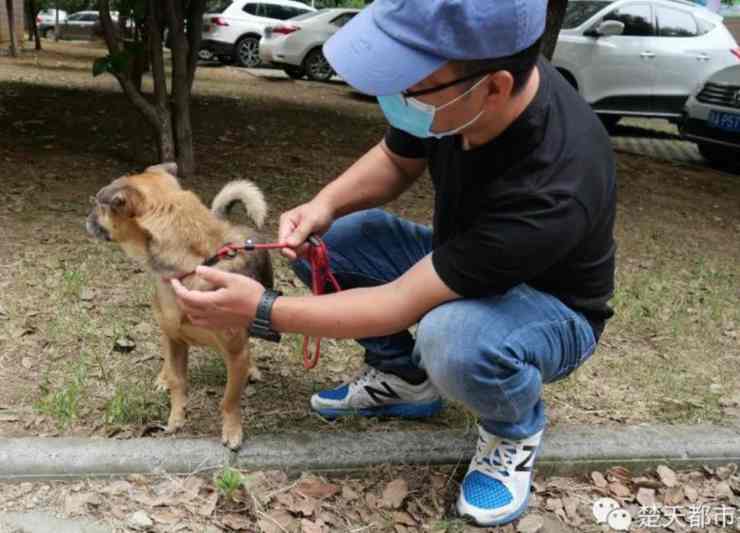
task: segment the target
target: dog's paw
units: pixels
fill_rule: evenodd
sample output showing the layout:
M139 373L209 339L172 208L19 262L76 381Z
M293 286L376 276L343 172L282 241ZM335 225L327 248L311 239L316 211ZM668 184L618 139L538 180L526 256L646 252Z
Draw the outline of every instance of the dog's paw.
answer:
M172 413L169 418L168 423L165 429L165 433L175 433L184 427L186 420L185 414L176 414Z
M222 436L222 444L226 447L233 451L237 451L240 449L243 439L243 433L241 425L237 425L235 426L224 424Z
M249 380L247 381L252 382L261 382L263 381L263 377L261 371L255 366L253 366L250 370Z

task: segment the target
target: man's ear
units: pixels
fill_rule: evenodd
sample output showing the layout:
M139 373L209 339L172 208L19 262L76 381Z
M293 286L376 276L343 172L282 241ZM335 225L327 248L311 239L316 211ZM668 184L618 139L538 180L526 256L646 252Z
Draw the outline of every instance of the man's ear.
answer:
M508 100L512 95L514 84L514 79L511 73L505 70L500 70L490 74L489 91L489 97L492 96L501 101Z
M132 218L141 215L144 211L144 207L143 196L135 189L131 187L124 187L117 191L111 198L110 205L112 212L119 216L127 218Z
M146 172L155 172L164 174L168 174L174 177L178 177L178 168L176 162L164 162L157 165L151 166L146 169Z

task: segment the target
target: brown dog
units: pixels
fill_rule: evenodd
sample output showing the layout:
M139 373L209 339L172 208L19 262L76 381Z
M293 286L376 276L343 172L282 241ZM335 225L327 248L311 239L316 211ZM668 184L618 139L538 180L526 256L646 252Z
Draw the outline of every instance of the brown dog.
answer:
M228 448L236 449L242 444L242 432L240 403L244 387L250 376L257 381L260 373L251 361L247 330L221 331L204 329L192 325L177 304L174 292L166 279L191 272L226 243L242 243L249 238L258 243L260 239L256 232L245 227L232 225L225 219L230 207L241 200L257 229L261 228L267 212L267 206L260 190L251 182L245 180L228 183L215 198L210 211L194 193L182 189L176 177L176 164L164 164L149 168L142 174L118 178L97 193L94 207L87 220L87 230L93 237L118 243L128 256L138 261L153 274L156 290L153 308L161 330L161 343L164 362L156 382L158 387L169 390L171 407L167 430L173 432L184 426L186 416L188 347L192 345L207 346L217 349L223 354L228 374L226 388L222 403L223 424L222 441ZM222 260L213 267L253 277L267 287L273 286L273 274L269 254L263 250L255 250ZM186 287L207 290L214 288L194 274L181 280Z

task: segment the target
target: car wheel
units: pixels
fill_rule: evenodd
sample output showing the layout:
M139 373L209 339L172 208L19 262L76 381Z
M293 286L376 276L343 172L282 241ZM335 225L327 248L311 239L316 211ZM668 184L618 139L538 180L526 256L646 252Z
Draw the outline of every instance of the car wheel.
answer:
M317 48L308 53L304 61L304 68L309 79L323 82L328 81L335 73L321 51L321 49Z
M306 74L305 68L294 66L285 66L283 70L290 78L295 79L299 79L303 78Z
M616 130L616 127L622 117L618 115L608 114L598 114L599 117L607 132L612 133Z
M736 149L712 143L700 142L697 145L700 153L708 162L713 167L734 172L740 172L740 164L737 162L740 157L740 149Z
M257 67L261 62L259 54L259 38L252 36L248 36L240 39L235 46L235 55L236 61L241 67L252 68Z

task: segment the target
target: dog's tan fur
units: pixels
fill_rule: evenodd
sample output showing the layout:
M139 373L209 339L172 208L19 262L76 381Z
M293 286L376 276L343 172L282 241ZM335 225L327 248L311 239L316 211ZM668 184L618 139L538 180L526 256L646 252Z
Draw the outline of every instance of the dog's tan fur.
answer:
M231 182L216 196L210 211L194 193L182 189L176 177L176 167L171 163L148 168L143 174L118 178L97 193L94 207L87 220L87 229L93 236L118 243L127 255L143 264L154 276L156 291L153 306L161 331L161 345L164 362L156 382L158 387L169 389L171 407L167 430L174 432L184 425L186 416L188 347L193 345L213 347L223 354L228 374L226 388L222 403L223 425L222 439L224 444L234 450L240 446L243 438L240 402L248 378L260 379L259 372L251 360L247 330L231 331L211 330L193 326L177 304L174 292L166 278L191 272L226 243L243 242L247 239L261 240L257 232L246 227L232 225L225 218L231 203L242 201L257 230L262 226L267 208L261 193L255 185L247 181ZM273 274L269 254L261 249L220 261L214 268L249 275L268 287L273 286ZM191 274L182 281L189 289L208 290L214 288L197 276Z

